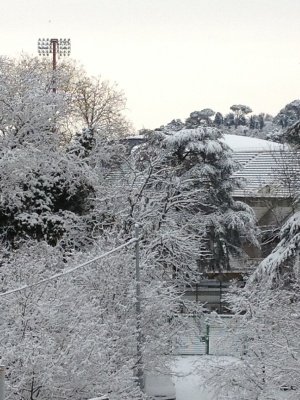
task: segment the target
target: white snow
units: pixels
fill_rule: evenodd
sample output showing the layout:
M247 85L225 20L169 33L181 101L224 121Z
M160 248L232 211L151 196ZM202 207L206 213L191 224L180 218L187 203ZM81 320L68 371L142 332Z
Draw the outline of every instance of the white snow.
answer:
M166 375L157 375L159 374L149 375L147 374L145 377L145 392L146 392L148 396L159 397L161 397L165 399L175 399L176 395L175 391L175 387L173 381L170 376Z
M230 134L224 134L220 140L227 144L233 151L277 151L287 149L284 145L274 142L262 139L245 136ZM189 138L193 136L199 137L199 130L193 129L183 129L175 133L170 137L167 137L169 141L176 141ZM127 139L143 139L145 136L139 135L127 137Z
M176 400L213 400L212 393L210 393L209 389L203 387L203 381L201 381L201 376L198 370L204 369L207 361L209 357L201 356L184 356L182 357L177 357L175 364L173 368L173 372L177 375L172 378L175 384L176 392Z
M237 135L225 134L221 140L227 144L233 151L274 151L283 150L284 146L282 144L261 139L244 136Z

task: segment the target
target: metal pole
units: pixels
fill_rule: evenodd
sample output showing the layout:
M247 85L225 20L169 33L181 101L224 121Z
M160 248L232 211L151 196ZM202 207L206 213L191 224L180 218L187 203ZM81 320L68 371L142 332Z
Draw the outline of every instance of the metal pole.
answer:
M53 71L56 70L57 62L57 53L58 39L51 39L52 50L53 58Z
M0 400L5 400L5 368L4 366L0 366Z
M206 326L206 355L209 355L210 353L210 327L208 323Z
M57 89L56 86L55 76L55 72L57 67L57 59L59 55L64 56L69 56L71 49L71 43L70 39L60 39L54 38L50 39L49 38L45 39L38 39L38 51L39 55L46 56L52 53L52 60L53 76L53 80L52 78L53 84L52 91L55 93Z
M141 289L140 280L139 249L139 227L137 223L135 226L135 235L136 241L135 246L136 272L135 270L136 276L136 317L137 339L137 374L138 384L142 390L144 386L143 378L142 359L142 344L141 321Z
M53 93L56 93L56 86L55 73L57 65L57 55L58 39L51 39L50 45L52 46L53 62Z
M224 313L223 312L222 296L222 280L220 280L220 314Z

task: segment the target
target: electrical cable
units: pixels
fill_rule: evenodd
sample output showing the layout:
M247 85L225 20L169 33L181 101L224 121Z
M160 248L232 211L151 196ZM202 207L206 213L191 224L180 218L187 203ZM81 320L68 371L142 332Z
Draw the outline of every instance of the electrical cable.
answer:
M6 292L0 293L0 297L21 291L26 289L31 288L50 281L61 277L71 273L77 270L78 269L90 264L113 253L126 247L137 241L137 238L133 238L124 244L117 247L103 254L81 264L69 269L65 270L50 277L41 280L29 285L24 285L18 288L7 291Z

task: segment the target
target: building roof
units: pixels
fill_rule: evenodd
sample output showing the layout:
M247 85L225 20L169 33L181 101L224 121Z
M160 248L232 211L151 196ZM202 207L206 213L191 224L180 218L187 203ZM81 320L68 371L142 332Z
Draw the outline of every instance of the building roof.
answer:
M239 163L241 167L234 175L245 180L245 185L243 189L239 189L234 192L235 197L255 197L284 198L288 197L298 189L300 177L300 160L297 162L297 153L291 151L288 147L278 143L251 137L236 135L225 134L222 140L233 150L232 157ZM120 170L112 172L110 176L126 185L126 180L130 178L130 172L125 165ZM143 141L142 135L125 139L134 147ZM119 178L122 174L122 179Z
M245 187L235 191L234 195L240 197L268 197L285 198L293 194L298 187L300 179L300 163L295 152L290 150L287 146L277 143L255 138L233 135L224 135L224 141L233 151L233 158L241 164L241 169L234 175L245 179Z
M245 153L250 152L275 151L280 151L285 150L285 146L279 143L269 141L257 138L250 137L230 134L225 134L222 140L235 152L241 152Z

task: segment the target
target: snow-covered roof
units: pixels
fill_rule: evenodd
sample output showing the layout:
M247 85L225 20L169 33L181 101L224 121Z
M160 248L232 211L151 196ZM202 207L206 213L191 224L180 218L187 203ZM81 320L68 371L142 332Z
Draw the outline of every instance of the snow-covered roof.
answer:
M287 171L291 172L292 176L300 176L300 166L295 163L295 153L290 151L289 147L278 143L256 138L236 135L225 134L222 140L233 150L233 158L240 163L241 169L235 173L235 176L242 177L247 181L244 189L235 191L235 196L248 197L285 197L291 194L281 183Z
M222 140L234 151L243 152L252 152L257 151L255 152L266 151L279 151L285 149L283 145L278 143L265 140L261 139L244 136L228 134L225 134Z
M290 150L288 146L266 140L239 135L225 134L221 140L224 142L233 150L232 155L233 159L239 162L241 169L235 173L235 176L240 177L246 180L245 188L237 190L233 193L237 197L268 197L283 198L292 194L280 184L280 175L285 174L289 171L293 177L295 177L293 184L299 184L295 181L300 177L300 163L295 163L295 153ZM130 137L128 141L143 141L143 136ZM117 176L121 172L116 172ZM116 175L115 180L119 179Z
M241 169L233 175L246 179L245 189L236 190L234 194L236 196L249 197L285 197L287 194L285 189L279 184L278 174L280 174L280 166L282 160L280 158L276 159L273 152L269 151L249 152L242 152L238 151L233 153L233 158L241 164Z

